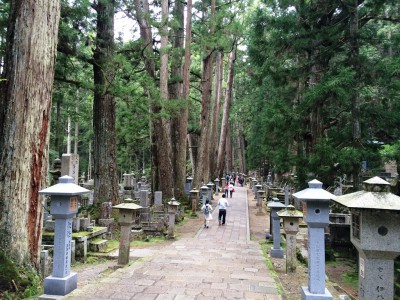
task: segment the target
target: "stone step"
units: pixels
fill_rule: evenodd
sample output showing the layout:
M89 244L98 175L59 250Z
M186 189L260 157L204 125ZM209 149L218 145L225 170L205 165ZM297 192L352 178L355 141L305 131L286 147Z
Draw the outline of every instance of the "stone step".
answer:
M96 239L92 241L90 241L89 246L89 251L96 252L106 252L106 251L108 247L108 240L100 239Z

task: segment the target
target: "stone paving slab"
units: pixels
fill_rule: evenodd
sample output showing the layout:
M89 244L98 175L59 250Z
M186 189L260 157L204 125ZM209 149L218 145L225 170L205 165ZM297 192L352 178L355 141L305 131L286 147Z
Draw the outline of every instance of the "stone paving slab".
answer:
M62 299L78 299L83 300L90 299L153 299L157 300L166 299L176 300L227 299L260 299L277 300L282 298L278 293L274 280L266 265L260 245L256 242L250 241L247 204L247 195L246 188L236 187L233 198L228 199L231 205L228 209L226 226L218 226L218 209L214 209L213 218L209 228L201 228L194 238L187 238L178 240L159 249L130 255L143 258L128 266L117 270L106 277L97 280L72 292ZM213 200L215 206L217 201Z

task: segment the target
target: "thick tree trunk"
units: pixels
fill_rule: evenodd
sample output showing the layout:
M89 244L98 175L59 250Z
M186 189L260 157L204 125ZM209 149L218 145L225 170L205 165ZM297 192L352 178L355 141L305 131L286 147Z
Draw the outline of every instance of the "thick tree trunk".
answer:
M217 148L218 142L218 130L220 111L220 101L222 89L222 85L223 59L223 51L218 51L216 58L215 71L215 75L213 104L211 124L210 137L210 159L209 157L211 179L218 177L218 175L216 171L217 167L218 147Z
M192 168L191 173L192 174L196 174L197 165L198 149L199 138L198 135L192 134L188 134L187 137L189 152L190 160ZM194 185L192 186L199 188L199 185L192 184Z
M355 148L359 148L361 144L360 107L360 102L358 89L361 75L361 71L359 61L359 55L358 32L358 0L353 0L350 9L350 63L355 71L354 84L352 90L352 111L353 133L353 142ZM353 185L355 190L358 191L360 188L360 179L359 181L360 166L361 162L353 162Z
M225 99L223 107L222 118L221 130L220 137L220 141L218 149L217 168L217 173L219 177L222 177L224 172L226 153L225 154L226 148L226 144L228 133L229 121L229 117L231 102L234 74L234 65L236 57L236 47L234 47L230 55L229 62L228 71L228 75L227 90L225 95Z
M230 173L234 171L233 166L233 150L231 134L231 129L229 126L228 131L226 138L226 157L225 155L226 163L226 172Z
M170 97L179 103L179 111L173 117L171 121L172 154L173 158L172 161L174 174L173 174L175 198L185 200L186 196L185 191L186 169L187 141L188 107L189 75L190 60L191 22L191 17L192 5L188 2L186 25L185 50L185 56L184 69L182 69L182 53L184 37L184 4L180 1L176 1L174 8L173 15L175 19L174 35L172 52L171 73L171 77L174 81L170 85ZM184 84L185 86L185 96L184 94Z
M242 125L243 124L237 123L237 144L238 152L239 172L244 174L246 173L246 169L245 150L244 135Z
M94 198L97 203L110 202L114 205L118 203L118 180L116 159L115 108L115 100L112 94L112 84L115 72L113 60L114 50L114 0L102 0L97 3L95 8L97 12L97 28L96 47L93 54L94 62L93 70L94 72L94 82L95 86L94 91L93 118L94 142L93 148L94 174L93 173L95 187L94 192Z
M1 81L0 112L0 249L18 265L32 264L38 267L40 250L43 206L43 197L39 197L38 191L44 188L47 168L51 101L54 73L54 67L60 11L59 1L55 0L17 1L12 1L8 33L5 67L5 81Z
M162 191L164 197L169 200L173 195L173 172L171 158L172 147L171 144L171 138L170 123L169 119L162 117L156 122L161 125L154 129L157 139L158 182L159 189ZM162 8L162 17L160 29L161 42L160 49L160 97L161 103L168 101L169 97L168 84L168 15L169 11L168 4L168 0L162 0L161 4ZM158 106L155 110L159 111Z

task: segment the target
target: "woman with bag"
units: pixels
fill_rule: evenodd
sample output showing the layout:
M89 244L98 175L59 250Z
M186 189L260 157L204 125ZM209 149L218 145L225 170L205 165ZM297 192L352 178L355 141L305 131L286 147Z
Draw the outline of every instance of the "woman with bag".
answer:
M213 208L212 207L209 203L209 200L206 200L206 202L201 208L204 214L204 226L205 228L209 228L209 221L212 220L212 212Z

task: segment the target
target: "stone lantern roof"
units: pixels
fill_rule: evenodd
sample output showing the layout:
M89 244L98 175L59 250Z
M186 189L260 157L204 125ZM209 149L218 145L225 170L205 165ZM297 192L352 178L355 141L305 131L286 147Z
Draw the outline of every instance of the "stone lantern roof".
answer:
M332 200L340 204L349 208L360 209L374 209L387 210L400 211L400 197L394 194L390 193L390 183L376 176L363 182L364 190L340 196L334 197L333 196Z
M315 179L309 182L308 181L309 188L307 188L298 192L294 193L292 196L297 199L300 200L306 200L304 201L311 200L330 201L330 200L333 195L327 191L322 188L323 183Z
M297 218L301 218L303 217L303 213L300 211L296 210L294 206L293 205L289 205L284 209L277 212L277 213L279 217L288 217Z
M137 210L143 208L143 207L134 203L122 203L112 207L113 209L130 210Z
M46 195L78 195L83 194L91 192L90 191L74 183L74 179L71 177L66 175L59 178L59 183L49 187L40 191L39 190L39 194Z

